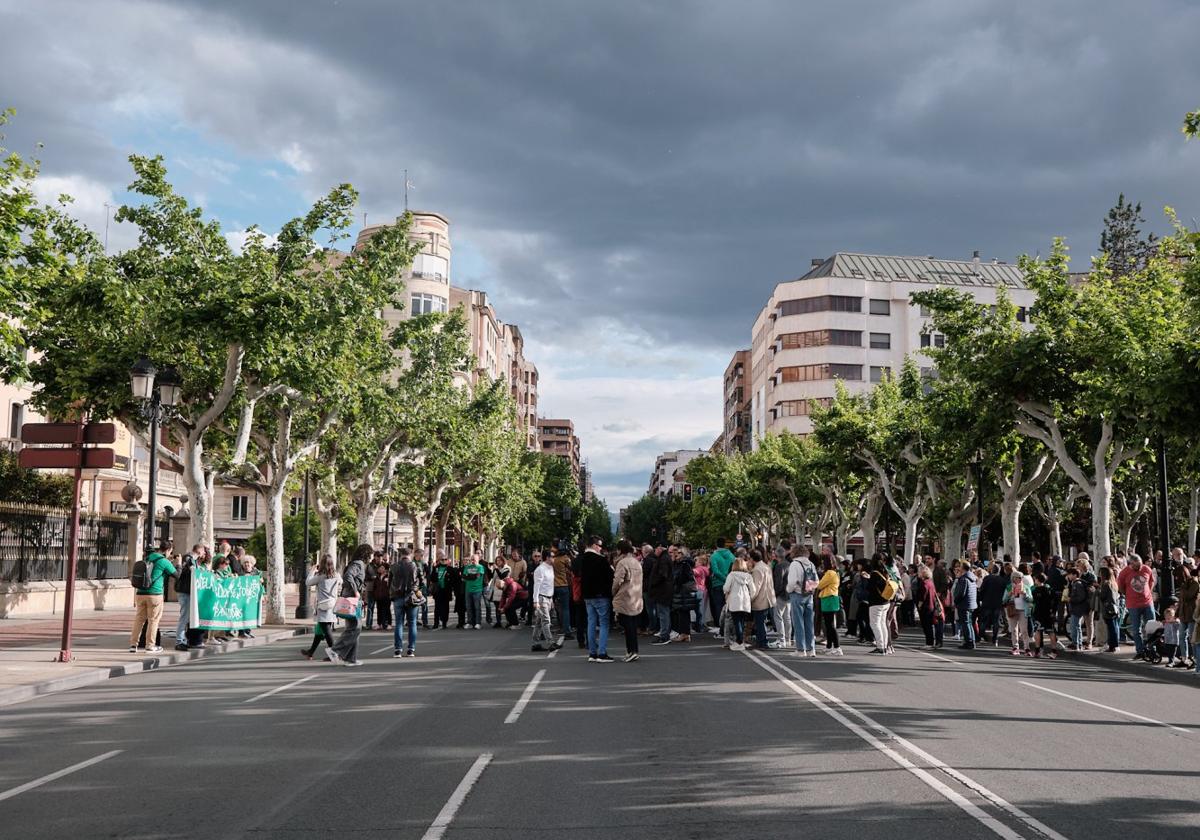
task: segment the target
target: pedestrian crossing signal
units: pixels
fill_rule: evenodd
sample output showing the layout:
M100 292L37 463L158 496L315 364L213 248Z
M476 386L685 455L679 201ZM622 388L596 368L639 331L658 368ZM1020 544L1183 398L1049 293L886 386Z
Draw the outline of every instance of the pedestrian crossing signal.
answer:
M691 483L685 483L683 486L683 498L686 503L692 501L693 489Z

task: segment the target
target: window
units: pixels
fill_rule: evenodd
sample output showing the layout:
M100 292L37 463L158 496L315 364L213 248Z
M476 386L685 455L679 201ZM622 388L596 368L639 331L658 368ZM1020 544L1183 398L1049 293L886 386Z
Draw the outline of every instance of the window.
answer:
M945 338L944 334L938 333L933 334L933 341L934 347L939 348L943 348L945 345Z
M891 349L890 333L870 333L870 348L875 349Z
M871 299L869 305L869 312L873 315L890 315L890 301L885 299Z
M886 366L871 366L870 371L870 382L875 383L883 382L886 374L890 372L890 367Z
M929 317L932 315L930 308L922 304L919 308L919 312L922 317Z
M794 416L809 416L816 407L827 407L832 404L832 398L816 398L812 399L791 400L781 401L776 408L778 415L783 417Z
M851 330L814 330L803 332L780 334L779 339L781 349L795 349L809 347L832 345L862 347L862 332Z
M809 365L782 367L779 372L781 383L826 380L835 378L858 381L862 379L862 370L861 365L846 364L816 364Z
M447 302L446 298L430 294L416 293L411 296L411 315L416 315L427 314L431 312L439 312L443 313L447 311Z
M248 496L244 495L232 496L232 506L231 519L234 521L246 521L248 518Z
M929 348L931 345L931 335L928 333L922 333L920 336L920 348Z
M819 296L783 301L777 307L778 316L783 316L828 311L861 312L861 298L856 297L832 295Z
M24 404L17 402L12 402L10 410L10 422L9 437L15 439L19 439L24 420Z
M1017 308L1016 319L1017 321L1023 323L1027 322L1028 318L1028 311L1026 307L1022 306Z

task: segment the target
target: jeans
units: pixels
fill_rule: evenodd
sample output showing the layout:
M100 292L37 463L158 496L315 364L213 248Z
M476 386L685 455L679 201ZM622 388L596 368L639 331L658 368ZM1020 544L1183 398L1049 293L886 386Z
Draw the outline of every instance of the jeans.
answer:
M975 643L974 625L973 620L975 611L970 609L958 609L956 617L958 625L960 637L963 645L974 647Z
M709 587L709 609L715 623L720 624L721 619L720 617L726 603L723 589L719 586L714 585Z
M1082 629L1083 617L1072 614L1068 616L1068 624L1069 638L1072 645L1078 649L1082 649Z
M177 593L177 597L179 608L179 613L176 628L176 644L186 644L186 632L188 624L189 612L190 593Z
M775 623L780 633L780 643L785 646L790 645L795 637L795 623L793 619L794 610L791 605L792 595L786 594L781 596L777 596L774 615Z
M466 626L471 627L481 624L481 614L482 592L468 592L466 595Z
M585 601L587 620L587 644L590 656L607 656L607 643L609 634L611 602L606 598L592 598ZM669 633L669 610L666 625Z
M1156 615L1153 605L1127 608L1130 621L1130 632L1133 637L1136 654L1140 656L1144 653L1145 648L1142 627L1143 623L1155 619Z
M747 620L751 618L751 613L741 612L733 612L730 614L734 638L737 644L743 644L745 640L745 629Z
M375 602L373 594L367 593L363 597L365 612L364 620L362 626L368 629L372 627L375 616Z
M813 598L812 594L797 593L793 592L788 595L791 628L794 636L796 650L801 651L815 650L814 643L814 621Z
M1115 651L1119 645L1120 635L1118 618L1115 614L1113 617L1104 619L1107 633L1107 646L1110 651Z
M754 627L755 645L760 648L767 648L767 640L766 619L770 609L766 609L752 610L752 614Z
M670 639L671 627L671 603L655 602L654 603L659 638L664 641ZM589 614L589 623L590 621L590 612Z
M1180 640L1178 657L1182 660L1188 659L1193 652L1191 644L1191 636L1195 627L1195 621L1181 621L1180 630Z
M869 606L868 611L870 628L873 636L875 648L882 651L886 651L890 644L887 623L889 604Z
M707 591L703 590L697 593L697 599L695 608L696 614L696 620L695 627L698 632L703 632L707 625L706 618L706 606L708 598Z
M554 586L554 600L564 635L569 636L572 634L571 618L571 604L570 599L571 591L569 586Z
M420 606L406 606L404 598L397 598L392 601L392 608L396 619L393 630L394 650L398 651L402 650L402 631L407 624L408 638L407 651L414 651L418 633L417 628L417 620L421 610Z

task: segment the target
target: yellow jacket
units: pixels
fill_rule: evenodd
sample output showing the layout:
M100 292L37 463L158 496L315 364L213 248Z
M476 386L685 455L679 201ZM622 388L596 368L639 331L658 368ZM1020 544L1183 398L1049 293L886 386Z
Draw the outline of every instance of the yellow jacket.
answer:
M839 595L840 577L837 571L829 570L824 572L818 583L817 594L819 598L829 597Z

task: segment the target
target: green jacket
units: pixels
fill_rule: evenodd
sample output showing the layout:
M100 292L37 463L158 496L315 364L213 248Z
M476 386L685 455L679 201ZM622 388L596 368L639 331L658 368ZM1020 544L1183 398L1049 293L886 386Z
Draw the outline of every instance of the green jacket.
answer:
M723 586L735 560L733 553L726 548L720 548L713 552L710 558L710 585L719 588Z
M146 559L147 565L151 565L150 574L150 587L145 589L137 589L135 594L144 595L162 595L164 591L164 582L166 577L178 575L177 569L161 552L154 551Z
M486 573L485 567L477 563L470 563L462 566L462 575L464 582L464 589L465 593L481 593L483 590ZM477 575L472 579L472 574Z

